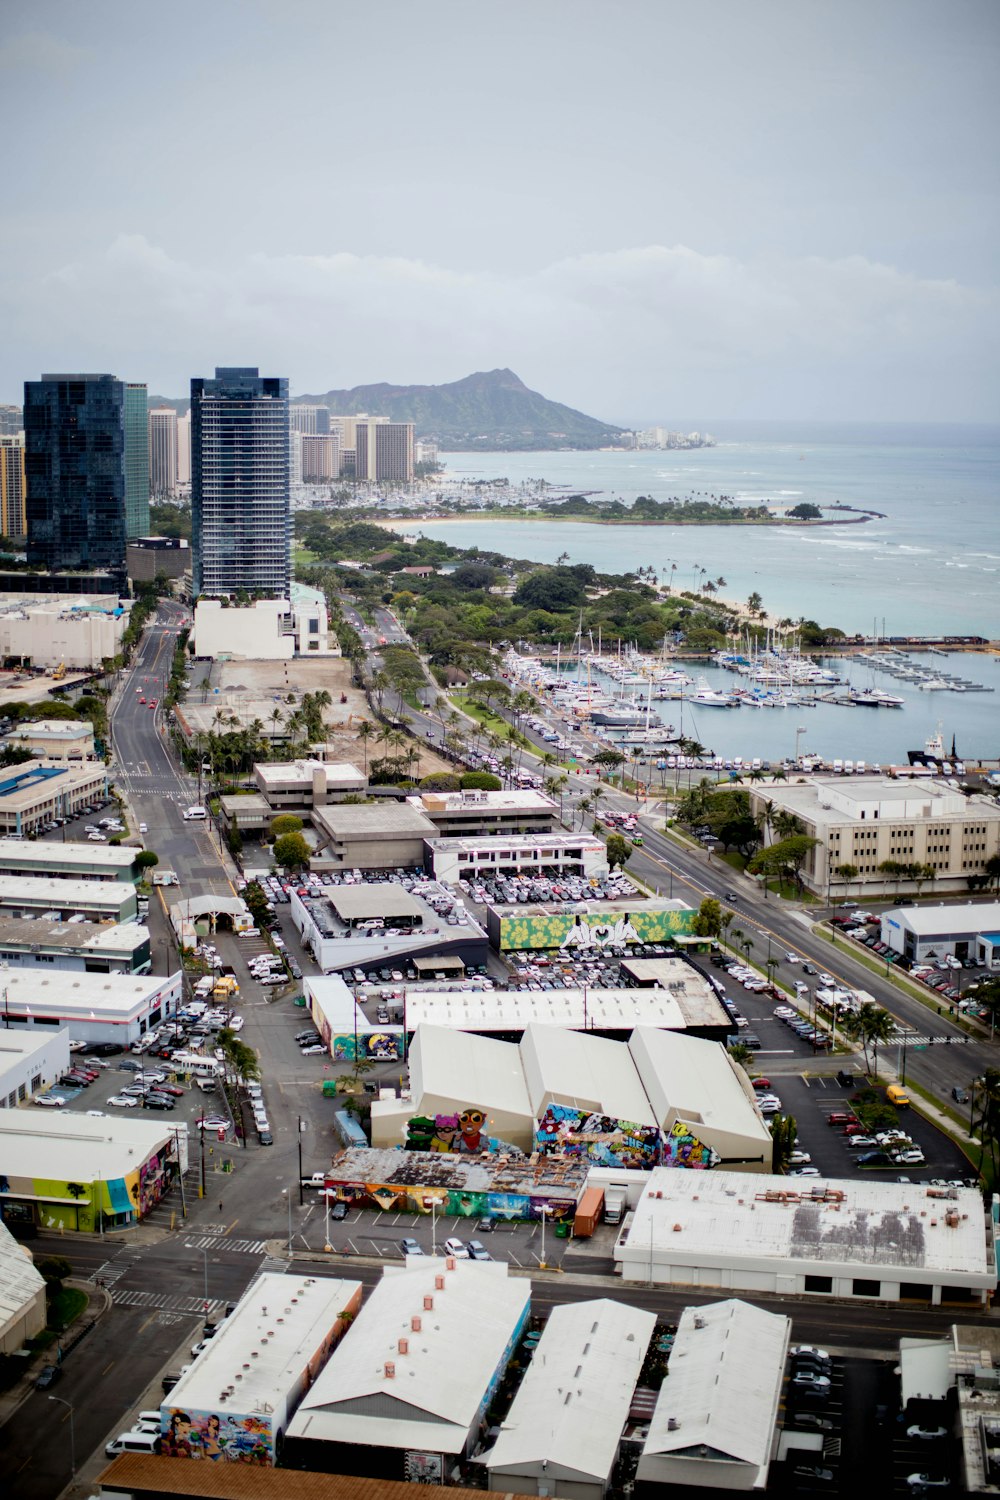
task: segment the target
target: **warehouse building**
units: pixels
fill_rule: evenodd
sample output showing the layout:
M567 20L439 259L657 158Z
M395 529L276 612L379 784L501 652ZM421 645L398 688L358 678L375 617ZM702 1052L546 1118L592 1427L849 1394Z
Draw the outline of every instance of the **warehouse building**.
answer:
M944 781L915 782L872 776L849 778L816 777L779 784L768 782L766 790L750 787L751 813L772 830L775 809L795 815L805 834L819 841L806 856L800 875L810 890L826 898L844 888L835 871L847 863L859 871L850 881L852 892L887 891L889 881L879 867L884 861L931 866L936 890L966 889L970 876L983 874L988 860L1000 852L1000 804L986 795L967 796ZM890 879L893 892L914 884Z
M664 1486L763 1491L767 1488L792 1321L737 1299L683 1310L671 1351L667 1375L661 1387L636 1474L636 1500L657 1500Z
M0 838L12 835L23 837L36 833L57 817L70 818L95 801L104 801L108 795L106 766L100 761L51 763L40 760L30 760L8 770L0 782Z
M11 874L0 876L0 914L65 921L74 916L83 916L87 921L121 923L135 917L137 913L137 896L134 884L75 875L71 879ZM65 846L52 844L43 848L57 850Z
M390 1011L411 1033L420 1024L439 1025L517 1040L529 1024L551 1025L608 1036L627 1036L638 1026L658 1028L725 1043L734 1025L710 989L702 1006L696 993L694 1006L686 1005L687 997L663 988L637 989L584 988L543 991L403 989L402 999L388 1002Z
M320 976L306 976L303 985L308 1013L335 1061L341 1062L364 1058L382 1061L406 1056L402 1029L394 1025L378 1025L369 1021L353 992L337 974Z
M869 1180L831 1182L818 1177L793 1188L788 1179L737 1172L688 1173L655 1169L615 1246L615 1262L625 1280L739 1291L869 1300L986 1305L998 1284L993 1225L977 1190Z
M149 929L131 921L111 926L73 919L59 922L37 918L21 919L0 914L0 964L27 969L53 968L77 972L129 974L149 972L152 964Z
M578 1159L594 1167L649 1169L661 1162L674 1168L711 1168L723 1162L765 1174L771 1167L771 1139L748 1083L719 1044L649 1028L636 1028L628 1043L551 1025L527 1025L519 1042L504 1042L487 1036L422 1024L414 1032L409 1051L409 1097L375 1099L371 1108L372 1146L387 1147L411 1143L417 1126L432 1133L434 1151L460 1153L513 1149Z
M558 1305L552 1309L513 1404L490 1451L483 1458L491 1489L530 1495L563 1497L567 1500L603 1500L610 1486L634 1394L656 1323L655 1314L605 1298Z
M0 1217L16 1234L20 1228L99 1233L136 1223L154 1208L187 1165L187 1128L148 1118L97 1118L74 1112L0 1110L0 1175L7 1187L0 1197Z
M444 897L444 891L408 892L399 884L363 883L325 888L322 896L291 895L289 913L306 946L324 974L346 969L380 967L391 969L418 956L454 955L463 965L484 964L488 957L488 938L473 918L462 912L463 919L450 924L429 904L435 895Z
M487 929L492 947L501 952L532 950L560 950L571 956L626 949L635 944L668 946L690 935L696 913L681 900L642 897L637 891L634 897L617 901L604 899L580 903L490 905L487 910Z
M20 876L118 882L125 885L134 884L138 874L135 864L137 849L124 846L97 845L80 842L49 842L38 843L0 838L0 876Z
M589 1168L578 1160L536 1155L528 1158L517 1154L484 1155L480 1145L474 1154L458 1155L436 1142L429 1148L379 1150L358 1145L341 1150L325 1173L327 1189L353 1208L430 1216L434 1245L439 1221L441 1239L446 1238L446 1219L453 1217L475 1222L487 1218L500 1222L529 1221L571 1222L589 1179ZM436 1126L432 1119L414 1122L421 1130L420 1140L431 1142ZM474 1122L466 1121L470 1133L476 1129Z
M285 1276L268 1272L259 1276L161 1405L162 1454L270 1467L279 1459L286 1429L304 1393L308 1390L360 1308L363 1288L360 1281L310 1276L304 1273Z
M46 1282L34 1265L30 1251L18 1242L0 1219L0 1356L13 1356L46 1328L47 1316Z
M586 834L549 833L532 835L515 834L504 837L453 837L433 838L425 841L424 868L433 878L447 884L455 884L460 879L475 880L484 876L511 875L543 876L554 878L572 875L595 880L606 875L608 870L606 847L602 840Z
M0 597L0 659L13 659L35 667L99 670L106 659L112 659L120 653L130 606L116 594L66 594L66 577L54 578L61 588L43 598L36 592L29 595L8 593ZM36 589L41 580L37 575L31 582Z
M485 1416L524 1331L530 1312L531 1284L508 1276L506 1263L432 1259L422 1265L413 1257L404 1269L384 1274L348 1331L302 1401L288 1428L287 1462L293 1467L440 1484L449 1480L483 1440L486 1431Z
M963 963L971 959L991 970L1000 969L1000 902L987 903L943 904L890 908L881 914L881 940L910 963L932 962L949 956Z
M5 1025L0 1037L0 1109L14 1109L43 1092L65 1072L70 1063L69 1034L68 1029L46 1030L35 1033L13 1029Z
M4 979L1 996L5 1026L49 1034L56 1027L68 1027L70 1040L116 1043L126 1049L144 1033L181 1008L183 1001L183 973L179 971L169 977L100 973L61 973L11 969Z

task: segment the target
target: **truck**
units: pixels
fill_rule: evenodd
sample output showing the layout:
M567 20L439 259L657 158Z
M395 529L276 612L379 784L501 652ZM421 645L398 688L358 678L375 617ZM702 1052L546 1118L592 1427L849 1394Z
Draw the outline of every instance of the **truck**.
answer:
M179 880L176 872L168 869L154 870L152 880L153 886L172 886L179 885Z
M604 1222L608 1224L617 1224L621 1222L627 1199L627 1190L625 1185L617 1185L611 1184L604 1191Z
M604 1202L604 1190L599 1187L590 1187L585 1190L577 1206L573 1226L574 1237L590 1237L601 1219Z
M231 997L239 994L239 986L234 974L224 973L215 978L214 991L215 996Z

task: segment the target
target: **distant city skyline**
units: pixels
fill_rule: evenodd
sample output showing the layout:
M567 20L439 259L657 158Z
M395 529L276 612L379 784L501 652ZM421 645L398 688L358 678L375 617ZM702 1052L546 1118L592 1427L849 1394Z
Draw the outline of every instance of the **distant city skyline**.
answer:
M509 366L532 389L603 420L627 427L741 420L993 421L1000 410L997 163L1000 8L991 0L755 0L630 0L613 41L604 0L510 0L500 11L451 0L388 0L350 12L350 53L344 51L345 12L320 0L290 0L279 12L257 0L175 1L168 22L122 0L8 0L0 33L0 108L9 139L25 143L6 165L0 265L5 337L0 354L0 402L18 402L23 381L46 369L129 370L161 396L182 395L192 375L221 363L287 371L291 397L375 382L444 384L476 371ZM65 146L85 122L85 163ZM350 62L379 51L378 79Z

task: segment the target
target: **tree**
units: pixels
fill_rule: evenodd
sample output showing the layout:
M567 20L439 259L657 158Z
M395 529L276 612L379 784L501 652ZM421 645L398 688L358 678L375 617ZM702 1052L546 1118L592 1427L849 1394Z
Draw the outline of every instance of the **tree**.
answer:
M290 869L300 869L308 865L311 855L310 847L303 835L299 832L289 832L276 839L273 849L274 860L279 866Z
M476 789L493 791L502 789L502 781L492 773L480 771L462 773L460 784L462 790Z
M631 856L632 852L632 845L622 834L613 833L608 836L606 844L607 856L609 866L612 870L625 865Z
M606 748L596 753L593 758L593 763L601 770L609 775L620 767L625 762L626 756L621 752L611 748Z
M773 875L786 876L801 887L801 868L811 850L817 846L819 841L804 834L794 834L760 851L749 861L747 868L750 873L763 875L766 879Z
M822 509L811 502L801 502L787 512L789 518L804 520L822 519Z
M136 869L142 871L153 868L159 863L158 856L153 850L141 850L136 856L134 861Z
M866 1072L877 1071L877 1047L880 1042L886 1042L895 1028L896 1022L889 1012L871 1002L865 1002L855 1011L844 1016L841 1029L850 1040L860 1041L863 1050ZM869 1052L870 1047L872 1051L871 1058Z
M717 938L721 930L722 912L721 902L712 897L705 897L702 901L692 924L692 933L697 936Z
M286 834L300 832L303 827L303 820L294 814L283 813L276 816L270 823L270 837L275 840Z
M748 611L753 618L763 614L762 601L762 597L759 592L755 591L748 597L747 606Z
M835 866L834 873L838 879L844 882L846 888L852 882L857 879L860 873L859 867L851 863L846 863Z
M745 1068L753 1059L753 1050L741 1042L737 1041L729 1044L727 1048L728 1054L734 1062Z
M367 779L368 769L368 743L376 731L370 721L363 720L358 724L357 734L362 743L364 755L364 773Z
M783 1172L786 1168L797 1141L797 1124L794 1117L777 1115L771 1119L769 1128L772 1140L772 1172Z
M980 1136L979 1171L981 1175L984 1157L988 1148L991 1162L991 1180L995 1184L998 1171L998 1153L1000 1149L1000 1069L988 1068L982 1077L973 1082L973 1128Z

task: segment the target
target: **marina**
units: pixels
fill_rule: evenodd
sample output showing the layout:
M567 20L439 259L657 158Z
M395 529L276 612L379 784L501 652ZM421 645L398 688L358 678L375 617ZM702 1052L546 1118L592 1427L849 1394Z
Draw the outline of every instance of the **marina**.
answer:
M680 756L698 763L824 765L866 769L908 765L908 751L931 741L945 743L944 759L993 766L1000 760L1000 715L988 671L996 672L1000 658L990 654L936 653L932 669L910 653L889 656L891 671L870 653L848 658L804 657L793 650L771 649L756 657L738 651L718 653L692 671L670 659L629 652L599 653L586 648L567 659L560 654L546 661L509 652L503 665L506 675L532 692L555 721L569 727L569 745L578 731L598 748L605 744L641 760ZM941 689L921 691L923 680L943 682ZM900 667L918 673L915 680L899 679ZM968 679L974 661L977 684Z

